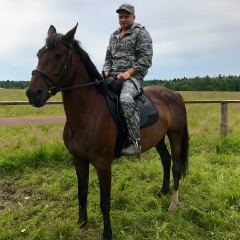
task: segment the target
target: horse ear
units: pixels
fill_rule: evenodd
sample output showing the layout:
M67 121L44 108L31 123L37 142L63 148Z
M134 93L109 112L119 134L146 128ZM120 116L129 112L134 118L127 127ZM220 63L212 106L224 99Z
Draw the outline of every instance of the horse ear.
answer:
M51 34L56 34L56 29L52 24L49 28L48 32L48 36L53 35Z
M73 41L74 37L78 24L78 22L74 28L73 28L62 37L62 39L66 41L66 42L70 42L69 43Z

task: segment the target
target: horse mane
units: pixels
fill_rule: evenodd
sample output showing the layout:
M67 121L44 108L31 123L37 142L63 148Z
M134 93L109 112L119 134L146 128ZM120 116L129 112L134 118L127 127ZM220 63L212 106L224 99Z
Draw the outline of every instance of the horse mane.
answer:
M81 60L82 60L86 67L88 73L92 81L94 81L96 79L101 80L102 78L96 67L90 58L86 51L83 50L80 45L80 42L74 39L73 43L74 47L78 54Z
M87 53L81 48L80 43L80 42L74 39L73 41L73 45L78 54L80 58L83 62L86 67L88 73L92 81L93 81L96 79L101 80L102 78L96 67L92 61ZM47 48L52 49L56 47L61 44L61 39L62 41L63 34L57 33L55 34L53 34L46 38L46 44Z

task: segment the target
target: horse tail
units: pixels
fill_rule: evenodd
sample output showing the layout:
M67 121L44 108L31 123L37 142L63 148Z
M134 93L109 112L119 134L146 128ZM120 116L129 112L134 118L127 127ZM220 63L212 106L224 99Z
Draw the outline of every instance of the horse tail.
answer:
M183 133L181 144L181 151L180 155L181 163L181 176L185 177L188 169L188 158L189 142L189 136L187 124L187 120L186 122Z

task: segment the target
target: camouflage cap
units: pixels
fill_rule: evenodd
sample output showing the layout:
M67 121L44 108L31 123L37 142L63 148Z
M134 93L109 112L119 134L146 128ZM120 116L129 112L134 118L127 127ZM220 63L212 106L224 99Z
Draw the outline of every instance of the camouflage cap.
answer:
M134 14L135 13L134 6L133 6L129 4L125 3L126 4L123 4L119 7L120 8L115 11L118 13L120 12L118 11L124 10L128 11L130 13Z

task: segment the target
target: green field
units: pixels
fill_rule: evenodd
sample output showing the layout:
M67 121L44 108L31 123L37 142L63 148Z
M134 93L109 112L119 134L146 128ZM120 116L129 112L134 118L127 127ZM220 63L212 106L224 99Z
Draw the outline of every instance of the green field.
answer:
M236 240L240 238L240 104L229 104L228 109L229 134L225 137L220 135L220 104L186 104L190 137L189 172L185 179L180 182L179 197L184 206L171 214L167 211L170 202L171 194L160 198L156 195L161 188L162 180L162 169L157 152L153 149L141 155L141 161L137 158L122 158L113 162L112 170L113 176L112 185L111 216L113 232L113 239L124 240L158 239L165 240L196 239ZM102 218L99 205L99 190L98 181L95 170L91 167L89 186L88 208L89 220L87 227L80 230L77 224L78 213L77 182L70 155L63 145L62 136L63 124L38 124L40 125L0 126L0 240L32 239L37 240L56 240L60 239L69 240L90 240L101 239L102 227ZM62 105L47 105L39 109L28 106L0 106L1 117L51 116L64 116ZM185 100L233 100L240 99L240 93L234 92L180 92ZM1 89L0 101L26 101L25 90ZM50 100L62 100L59 94Z

